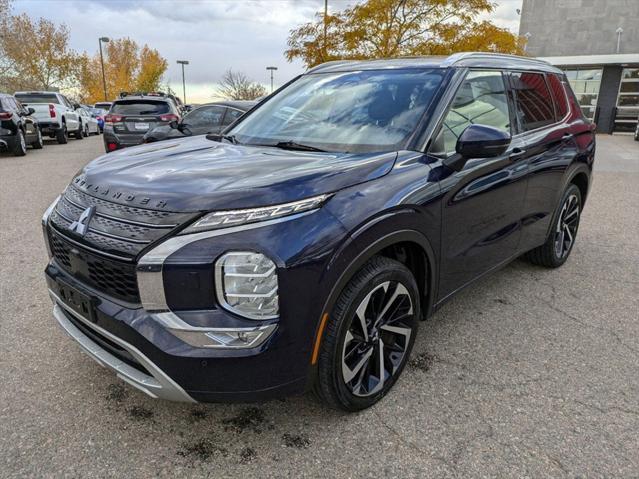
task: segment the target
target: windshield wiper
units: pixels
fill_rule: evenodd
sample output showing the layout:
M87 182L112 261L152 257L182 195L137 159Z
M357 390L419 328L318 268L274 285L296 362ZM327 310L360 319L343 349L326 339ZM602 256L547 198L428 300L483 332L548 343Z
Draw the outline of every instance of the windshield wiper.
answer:
M303 151L325 152L325 150L312 146L298 143L294 141L284 141L271 145L267 145L283 149Z

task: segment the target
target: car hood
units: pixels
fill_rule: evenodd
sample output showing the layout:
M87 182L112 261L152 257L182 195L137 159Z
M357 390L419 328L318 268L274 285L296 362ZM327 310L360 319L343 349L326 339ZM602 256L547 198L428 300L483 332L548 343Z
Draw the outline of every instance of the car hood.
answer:
M89 163L72 181L75 186L91 195L122 204L171 211L199 211L244 208L279 204L335 191L383 176L392 169L397 153L331 153L294 151L275 148L235 145L208 140L204 135L189 138L170 140L133 147L107 154Z

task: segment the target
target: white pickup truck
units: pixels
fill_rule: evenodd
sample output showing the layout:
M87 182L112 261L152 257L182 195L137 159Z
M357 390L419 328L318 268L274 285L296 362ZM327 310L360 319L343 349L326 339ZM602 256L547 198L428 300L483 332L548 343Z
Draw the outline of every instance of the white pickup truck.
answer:
M37 119L42 134L57 139L58 143L62 144L67 143L67 139L70 134L79 139L83 138L83 128L81 116L76 110L80 106L73 103L63 95L55 92L39 91L26 91L24 92L16 92L15 96L22 104L34 109L35 113L31 115Z

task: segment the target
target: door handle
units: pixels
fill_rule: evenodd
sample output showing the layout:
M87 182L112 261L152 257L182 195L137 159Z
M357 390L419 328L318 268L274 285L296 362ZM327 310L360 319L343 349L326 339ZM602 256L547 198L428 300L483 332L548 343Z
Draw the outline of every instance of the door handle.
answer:
M573 134L569 133L567 133L563 135L561 139L563 140L561 141L567 141L572 139L573 138Z
M526 152L527 151L517 147L515 148L514 148L509 156L510 161L515 161L524 156Z

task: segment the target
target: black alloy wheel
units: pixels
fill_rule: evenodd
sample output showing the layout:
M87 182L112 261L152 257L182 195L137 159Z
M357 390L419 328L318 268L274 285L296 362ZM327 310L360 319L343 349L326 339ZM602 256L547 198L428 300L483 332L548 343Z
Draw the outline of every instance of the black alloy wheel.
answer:
M344 289L338 300L328 321L320 352L316 390L321 399L333 407L349 411L361 410L376 403L388 392L400 375L410 354L417 330L420 311L418 289L412 273L400 262L384 257L374 257L360 270Z

